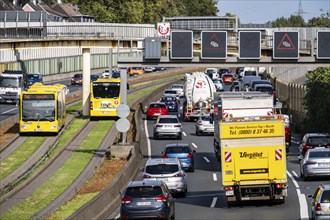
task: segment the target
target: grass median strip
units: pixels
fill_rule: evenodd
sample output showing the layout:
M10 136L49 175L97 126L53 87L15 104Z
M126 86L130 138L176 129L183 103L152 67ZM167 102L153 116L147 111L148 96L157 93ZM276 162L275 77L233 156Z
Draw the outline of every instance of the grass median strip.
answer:
M0 180L2 180L5 178L16 169L20 166L29 158L33 155L33 154L40 146L45 140L48 137L38 137L32 136L34 137L29 137L23 144L19 146L16 150L0 163L0 171L1 169L0 176Z
M40 187L30 196L21 203L0 216L1 219L28 219L40 211L56 198L78 177L81 172L86 166L90 160L107 133L114 121L99 121L88 135L81 145L55 174L47 181Z

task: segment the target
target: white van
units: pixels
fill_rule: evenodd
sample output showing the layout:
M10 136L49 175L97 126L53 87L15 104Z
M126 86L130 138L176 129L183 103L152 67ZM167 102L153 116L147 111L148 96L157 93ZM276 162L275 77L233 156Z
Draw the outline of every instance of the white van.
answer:
M249 76L258 76L258 72L256 68L252 67L244 67L244 70L240 73L240 77Z

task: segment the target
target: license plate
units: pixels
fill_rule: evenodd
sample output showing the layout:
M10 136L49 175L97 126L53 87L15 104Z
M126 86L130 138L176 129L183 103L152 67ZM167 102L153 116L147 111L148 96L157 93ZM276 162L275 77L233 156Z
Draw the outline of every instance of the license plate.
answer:
M315 149L323 149L325 147L315 147Z
M168 181L168 178L157 178L157 180L162 181Z
M233 196L234 194L234 192L232 191L226 191L226 196Z
M317 165L322 166L330 166L330 163L320 163Z
M151 202L137 202L137 206L146 206L151 205Z
M158 116L160 115L160 113L156 113L153 115Z
M170 128L173 126L171 125L166 125L163 127Z

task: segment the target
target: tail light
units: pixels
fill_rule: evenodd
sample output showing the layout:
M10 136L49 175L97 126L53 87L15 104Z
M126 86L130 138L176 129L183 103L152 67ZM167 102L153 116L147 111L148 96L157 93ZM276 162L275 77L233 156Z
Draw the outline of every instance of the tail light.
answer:
M152 177L146 174L144 174L143 177L144 178L149 179L147 178L151 178Z
M225 191L230 191L235 189L231 186L227 186L223 188Z
M313 161L312 161L308 161L307 160L306 165L314 165L318 163Z
M191 153L189 153L188 156L188 158L193 158L193 154Z
M174 127L181 127L181 125L174 125Z
M167 197L163 195L163 196L156 197L155 200L159 202L166 202L167 201Z
M156 125L156 127L163 127L163 125Z
M183 173L179 173L175 175L173 176L175 177L184 177L184 174Z
M163 153L162 158L168 158L166 154L164 154Z
M279 189L283 189L287 186L285 184L279 183L280 184L276 184L276 188Z
M312 149L314 147L310 146L307 145L303 147L305 150Z
M177 105L179 103L176 101L174 101L173 104Z
M122 199L122 203L127 204L132 202L132 199L130 198L125 197L123 198Z
M276 93L272 93L272 96L275 97L276 95Z
M327 145L326 148L330 148L330 145Z
M94 103L90 102L90 110L93 110L93 104Z
M198 122L198 125L202 125L202 122Z
M322 210L320 203L317 203L315 209L317 211L321 212Z

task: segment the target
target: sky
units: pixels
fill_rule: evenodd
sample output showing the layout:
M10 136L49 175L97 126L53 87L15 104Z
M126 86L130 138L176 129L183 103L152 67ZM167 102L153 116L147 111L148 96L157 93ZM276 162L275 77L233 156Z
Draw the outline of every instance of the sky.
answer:
M224 16L228 12L234 14L240 18L241 23L247 24L248 23L261 24L265 23L269 21L274 21L278 18L284 16L282 17L288 18L292 15L297 15L299 7L299 0L218 0L218 10L219 8L218 16ZM330 0L301 0L303 12L303 17L306 23L311 17L320 17L320 15L327 12L330 13ZM319 10L323 8L323 12Z

